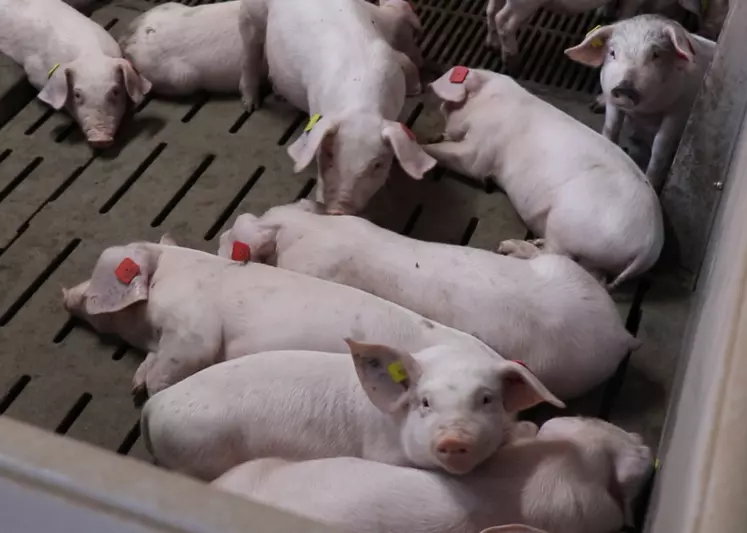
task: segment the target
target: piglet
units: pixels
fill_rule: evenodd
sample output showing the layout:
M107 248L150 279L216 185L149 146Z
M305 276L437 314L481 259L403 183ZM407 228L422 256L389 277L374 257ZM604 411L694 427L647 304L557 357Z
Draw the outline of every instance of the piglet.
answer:
M209 481L244 461L269 456L292 459L352 456L393 464L444 470L457 475L469 472L495 452L512 429L513 415L544 400L563 406L532 373L520 364L478 354L466 354L450 346L438 346L411 353L386 346L347 341L353 361L346 354L310 352L269 352L215 365L152 397L143 410L141 426L147 447L160 464Z
M478 353L497 359L501 357L482 342L467 334L435 323L408 310L359 290L256 263L242 267L235 262L202 252L166 244L133 243L107 248L99 257L90 280L63 292L64 304L67 310L89 322L99 332L117 334L130 344L149 353L133 379L133 392L139 396L146 390L151 395L216 362L268 350L291 349L341 352L346 350L345 337L392 344L397 349L415 351L443 344L451 345L458 353ZM248 249L237 245L236 253L249 253Z
M200 90L219 93L238 93L241 61L241 40L238 24L240 0L192 7L172 2L166 3L152 9L133 20L119 40L124 54L142 74L149 78L155 92L167 95L188 95ZM422 64L422 56L415 39L421 29L419 20L405 0L383 0L380 7L361 0L354 0L364 3L383 35L392 46L408 55L416 66Z
M443 324L474 335L505 357L523 361L538 374L551 391L563 399L580 395L599 385L613 373L626 353L640 346L640 342L628 333L610 296L596 280L570 259L559 255L538 254L527 261L474 248L420 241L399 235L354 216L328 217L315 212L318 208L313 202L303 200L295 204L274 207L260 218L247 214L239 216L232 228L221 236L218 254L230 258L236 245L250 248L252 259L316 277L355 287L400 305Z
M60 0L0 0L0 52L9 56L23 67L31 84L41 90L37 97L57 110L65 107L79 124L91 146L102 149L111 144L127 106L127 97L137 104L150 89L150 82L138 74L122 56L116 41L100 26Z
M540 238L544 251L570 256L590 271L615 275L608 288L614 288L624 281L645 272L657 261L663 244L663 223L660 205L654 189L632 160L617 146L575 119L530 93L509 77L489 71L455 67L431 85L434 92L444 102L441 108L446 118L444 142L423 146L425 150L446 167L470 177L481 180L490 177L505 191L517 212L532 232ZM531 256L535 253L530 244L521 241L505 241L499 251L521 257Z
M493 525L518 523L556 533L608 533L619 531L630 517L630 507L651 471L652 459L650 450L638 436L599 420L579 418L556 418L545 423L534 438L519 439L500 448L479 468L466 475L457 477L439 472L399 467L352 457L339 457L300 462L271 458L248 462L229 471L214 482L216 487L326 524L349 533L472 533Z
M646 175L658 190L662 187L679 144L680 139L707 68L715 52L715 43L704 38L689 33L679 24L671 20L651 15L643 15L611 25L601 27L589 33L582 43L565 51L566 55L575 61L594 67L602 66L601 84L606 104L603 135L617 144L625 118L630 121L635 136L651 142L651 154L647 164Z
M418 180L437 163L422 150L411 131L397 120L404 104L406 89L413 94L420 92L418 69L405 54L395 51L384 39L363 2L345 0L243 0L240 12L240 29L244 43L241 88L246 106L252 108L256 102L258 73L262 70L262 48L264 44L270 79L275 91L295 106L310 113L311 119L299 137L288 148L296 172L303 171L316 157L318 167L317 198L323 200L329 214L348 214L360 211L387 179L394 155L407 174Z

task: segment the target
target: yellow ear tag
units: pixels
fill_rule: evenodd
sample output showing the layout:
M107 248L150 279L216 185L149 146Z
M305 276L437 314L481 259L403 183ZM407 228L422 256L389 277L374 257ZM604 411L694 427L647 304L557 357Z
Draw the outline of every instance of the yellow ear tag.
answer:
M590 43L592 47L596 48L600 48L604 45L603 41L599 38L594 38L596 39L592 39L591 43ZM601 25L598 25L593 28L586 34L587 36L601 27Z
M317 113L311 116L309 121L304 129L304 133L311 131L314 126L322 117L321 115Z
M55 72L60 66L59 62L58 64L57 62L48 72L48 79L52 77L52 76Z
M396 383L400 383L406 380L408 377L403 365L401 362L394 362L387 367L389 373L392 378Z
M654 462L654 466L655 470L659 470L661 465L659 458L656 458Z

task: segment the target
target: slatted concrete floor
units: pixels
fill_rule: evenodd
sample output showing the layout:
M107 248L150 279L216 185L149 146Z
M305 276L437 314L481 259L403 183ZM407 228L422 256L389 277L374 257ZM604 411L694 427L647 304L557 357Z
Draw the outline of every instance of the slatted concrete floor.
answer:
M101 337L69 319L61 305L60 288L86 279L103 247L143 239L156 240L167 230L182 244L214 252L218 235L241 212L261 213L269 207L313 194L314 170L295 176L284 148L307 117L269 96L262 108L248 116L237 100L200 96L179 101L147 99L123 128L116 148L94 154L65 114L55 114L36 101L17 69L0 57L0 181L0 413L116 451L147 459L136 429L139 413L129 397L131 378L143 355ZM672 372L689 304L689 295L679 287L676 273L665 269L614 294L622 316L645 343L611 385L573 403L569 412L608 416L628 429L641 431L650 445L658 444ZM395 170L386 188L374 199L367 215L379 224L417 238L494 248L501 239L525 237L526 231L503 194L438 169L422 182L414 183ZM522 33L523 66L517 76L540 95L593 127L600 127L600 119L586 109L596 86L596 73L565 61L561 50L581 38L596 22L591 14L570 19L541 12ZM499 58L484 47L483 0L423 0L415 3L426 30L422 43L430 62L442 68L456 63L501 70ZM401 118L424 140L439 132L441 121L432 97L410 98ZM137 13L160 2L116 0L92 15L116 35Z

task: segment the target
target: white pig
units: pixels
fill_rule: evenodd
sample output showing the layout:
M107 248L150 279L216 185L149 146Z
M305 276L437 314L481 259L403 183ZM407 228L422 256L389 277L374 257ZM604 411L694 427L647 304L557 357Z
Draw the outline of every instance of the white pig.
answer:
M235 468L214 482L214 486L327 524L348 533L473 533L494 524L522 523L556 533L610 533L620 530L629 516L631 503L642 487L652 468L651 453L638 436L599 420L578 418L556 418L545 423L535 438L517 440L500 448L481 467L466 475L457 477L437 472L394 466L351 457L342 457L296 462L273 458L253 461Z
M391 344L397 349L416 351L441 344L452 346L455 354L472 352L500 358L493 350L470 335L435 323L401 307L356 289L260 264L244 266L208 253L164 244L135 243L107 248L98 259L91 278L70 290L62 290L66 310L90 322L97 331L117 334L129 343L150 353L136 373L133 384L136 394L146 388L152 394L207 366L223 360L268 350L293 349L341 352L346 350L345 337Z
M715 43L687 32L681 25L671 20L652 15L643 15L611 25L601 27L589 33L582 43L564 52L571 59L590 66L601 67L601 84L606 103L606 112L603 135L617 144L624 120L628 118L639 138L653 139L646 175L657 189L663 185L706 70L715 52Z
M122 59L119 46L105 29L60 0L0 0L0 50L23 67L31 84L41 91L37 97L57 110L65 107L79 124L89 143L96 148L103 148L111 144L127 106L127 96L137 104L150 89L150 82L138 74L126 60Z
M608 287L612 288L650 268L657 260L663 244L663 223L660 205L654 189L632 160L617 146L575 119L530 93L509 77L489 71L456 67L430 85L443 102L442 111L447 118L443 142L424 146L425 150L447 168L476 179L492 178L507 194L517 212L532 232L540 237L545 251L569 256L591 271L608 273L616 276ZM506 240L498 251L523 255L528 243Z
M268 352L221 363L198 373L150 398L143 411L141 424L146 446L160 464L209 481L247 460L271 456L292 459L352 456L394 464L445 470L457 475L469 472L495 452L513 430L513 415L544 400L563 406L528 369L519 364L481 354L462 354L447 346L431 347L411 354L381 345L364 344L348 340L350 354L309 352Z
M191 7L172 2L155 7L133 20L119 41L125 56L152 83L154 92L169 95L188 95L200 90L219 93L238 93L239 87L242 43L238 25L240 0ZM419 19L405 0L382 0L381 7L363 2L388 42L395 48L408 55L416 66L422 65L423 59L415 38L421 30Z
M716 38L728 11L728 0L712 0L704 2L700 0L488 0L486 9L487 25L486 45L501 49L503 62L516 67L519 53L517 38L517 31L531 19L540 8L563 14L576 14L595 9L603 11L605 16L626 19L633 17L641 11L658 13L670 11L677 5L697 15L701 19L702 33L707 37ZM617 3L616 9L612 8Z
M314 202L303 200L296 204L271 208L261 219L249 214L240 215L232 229L221 235L219 255L230 258L237 243L248 248L252 259L301 273L352 286L403 306L423 316L473 335L507 358L521 360L542 376L543 383L560 398L570 398L584 393L599 385L613 373L627 352L640 347L640 342L626 331L613 301L596 280L570 259L559 255L541 254L526 261L474 248L420 241L399 235L354 216L330 217L314 213Z
M256 100L258 74L262 67L261 49L264 44L271 82L275 91L295 106L310 113L312 119L296 141L289 146L288 152L295 164L294 171L301 172L316 157L318 167L317 198L324 200L328 214L341 214L359 212L387 179L394 155L407 174L418 180L437 163L421 149L410 130L396 121L403 107L407 85L413 94L421 91L417 67L402 53L394 50L382 37L363 3L343 0L243 0L240 12L240 28L244 45L242 69L241 92L246 105L251 108Z

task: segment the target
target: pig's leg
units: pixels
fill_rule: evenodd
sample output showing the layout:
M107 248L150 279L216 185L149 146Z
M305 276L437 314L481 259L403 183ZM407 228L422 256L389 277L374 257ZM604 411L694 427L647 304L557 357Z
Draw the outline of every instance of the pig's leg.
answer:
M406 96L415 96L421 94L422 90L420 78L420 74L418 69L408 56L400 52L395 52L397 61L400 65L405 75L406 89Z
M250 112L254 110L258 103L260 82L264 71L263 66L264 30L266 23L266 10L257 9L262 3L248 0L242 0L239 21L239 29L242 40L240 91L244 107Z
M676 115L670 115L663 120L659 130L654 139L649 162L646 173L648 178L655 190L659 191L662 187L672 162L678 146L686 123L687 115L683 117Z
M486 10L487 28L486 45L490 47L496 48L500 45L498 38L496 26L496 16L500 10L504 9L505 5L505 0L488 0Z
M602 135L614 143L618 144L621 131L624 121L624 114L615 106L609 103L606 104L605 118Z
M519 50L516 36L521 20L512 9L510 5L506 5L498 14L495 19L496 29L500 43L502 62L511 70L516 68Z
M192 334L186 336L176 334L167 336L162 336L158 352L154 356L154 360L151 366L147 369L146 378L147 393L151 396L164 389L209 366L215 362L221 340L220 335L209 337Z
M509 239L501 242L496 251L498 254L505 255L521 259L530 259L541 253L542 253L539 247L530 242L518 239Z
M486 175L482 173L477 173L474 164L477 158L472 148L472 144L467 142L460 142L446 141L441 143L422 145L424 151L436 159L438 163L453 171L474 179L480 181L484 181ZM448 132L444 135L449 136Z
M143 404L147 398L146 378L148 373L155 362L157 357L157 354L153 352L149 352L144 360L137 369L134 375L132 385L132 394L134 402L138 406Z

